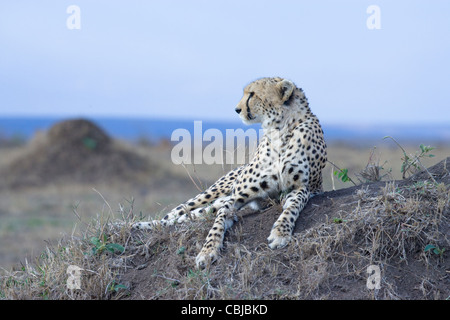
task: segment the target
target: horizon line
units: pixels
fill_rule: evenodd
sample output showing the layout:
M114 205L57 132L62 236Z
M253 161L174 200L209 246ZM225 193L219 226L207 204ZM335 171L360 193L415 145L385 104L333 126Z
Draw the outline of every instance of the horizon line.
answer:
M201 118L197 117L176 117L160 115L159 116L143 115L116 115L93 114L91 115L75 114L66 115L62 114L16 114L8 114L4 115L0 114L0 120L5 119L16 119L20 120L33 119L49 119L54 120L75 119L80 118L98 120L102 119L117 120L126 120L143 121L147 120L176 121L201 121L225 123L241 123L245 125L239 118L235 119L218 119L210 117L205 117ZM450 120L444 120L440 121L413 121L382 121L359 121L356 123L353 121L346 122L340 121L320 121L322 125L329 126L348 126L350 131L353 128L361 129L364 128L380 126L384 127L389 126L416 126L420 127L435 126L450 126Z

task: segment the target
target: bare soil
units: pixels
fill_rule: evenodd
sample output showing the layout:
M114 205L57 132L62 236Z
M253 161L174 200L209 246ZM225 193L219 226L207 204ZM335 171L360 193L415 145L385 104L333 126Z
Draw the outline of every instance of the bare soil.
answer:
M245 212L227 235L221 258L204 271L197 271L194 266L194 259L208 230L198 224L188 227L178 227L152 236L145 253L132 262L134 268L128 269L120 278L130 289L128 299L178 299L182 298L205 299L223 298L246 299L447 299L450 295L450 262L447 251L440 255L424 250L429 243L441 248L449 248L449 222L450 211L448 203L450 179L448 167L450 157L429 169L437 183L441 184L440 195L421 183L430 178L427 172L422 172L402 181L373 183L324 193L311 199L297 221L292 243L284 249L273 251L268 248L266 239L281 210L280 204L271 205L265 210L257 213ZM367 267L376 264L381 270L381 289L368 289L367 284ZM446 202L439 208L435 207L440 200ZM199 280L203 285L192 285Z

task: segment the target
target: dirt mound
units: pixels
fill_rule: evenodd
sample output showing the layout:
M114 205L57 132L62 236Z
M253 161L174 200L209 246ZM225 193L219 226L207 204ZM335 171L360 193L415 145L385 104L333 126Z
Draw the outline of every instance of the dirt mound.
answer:
M141 216L133 210L133 205L121 208L121 217L117 222L103 217L90 223L82 236L72 236L38 256L37 265L27 264L0 279L0 295L7 299L141 299L192 300L221 299L265 300L286 299L450 299L450 238L450 176L448 159L406 180L378 182L325 193L310 200L300 215L292 240L288 246L279 250L270 250L266 239L274 222L280 214L281 204L271 204L259 213L239 212L239 221L226 233L223 250L218 260L206 269L198 270L195 266L195 258L202 246L214 220L213 216L168 228L158 228L149 232L135 230L131 227ZM67 265L78 266L82 271L80 289L68 290Z
M141 172L148 171L150 166L147 160L110 138L104 131L91 121L83 119L77 119L59 122L52 127L47 132L37 136L30 142L29 146L8 165L0 171L7 186L11 188L27 186L40 186L45 184L67 182L74 183L88 183L101 181L106 182L116 179L126 179Z
M63 150L66 154L68 150L72 150L72 153L82 153L82 155L87 155L90 151L103 152L111 148L112 140L103 130L91 121L83 119L76 119L74 120L69 120L58 123L51 127L47 133L48 145L51 146L62 154Z
M448 249L450 245L449 233L450 205L450 175L447 166L450 162L449 158L428 169L437 183L431 182L428 172L422 172L405 180L373 183L325 193L313 198L302 212L297 222L292 242L286 248L279 250L269 250L266 239L274 222L281 212L281 204L270 205L264 212L256 213L244 212L226 236L221 257L209 269L200 271L195 268L195 257L198 253L212 223L213 219L175 227L171 229L135 235L143 245L139 247L120 280L129 290L129 299L447 299L450 295L450 265ZM379 286L368 285L369 266L374 266L380 271Z

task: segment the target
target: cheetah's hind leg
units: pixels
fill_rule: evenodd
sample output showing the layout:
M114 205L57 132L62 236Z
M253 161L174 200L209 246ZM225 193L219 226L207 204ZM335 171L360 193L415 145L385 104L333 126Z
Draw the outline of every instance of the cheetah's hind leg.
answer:
M138 222L133 225L133 228L140 230L151 230L156 227L163 226L170 226L176 223L184 223L190 220L195 220L202 219L209 214L216 213L218 209L222 207L225 202L229 201L230 196L226 196L218 199L214 201L209 205L204 207L200 207L192 210L187 213L180 214L180 207L184 207L181 205L174 209L163 219L159 220L155 220L143 222Z
M139 222L134 224L132 228L143 230L151 230L158 226L169 226L177 223L181 223L190 220L191 218L195 219L204 216L207 212L215 213L224 203L228 201L235 180L245 167L244 165L229 172L218 180L206 190L172 210L161 220L154 220L146 222Z

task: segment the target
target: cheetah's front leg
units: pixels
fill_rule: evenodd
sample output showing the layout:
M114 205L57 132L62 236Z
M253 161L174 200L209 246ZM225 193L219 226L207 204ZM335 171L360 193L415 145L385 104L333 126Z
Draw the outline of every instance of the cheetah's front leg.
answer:
M224 236L227 229L229 229L237 219L235 212L236 210L233 206L234 200L230 199L219 209L215 220L213 226L210 230L207 237L206 241L196 259L196 264L198 268L204 268L211 263L215 261L218 257L220 249L222 248Z
M281 248L285 246L290 242L297 218L309 199L310 193L308 188L305 186L292 191L288 194L284 205L283 206L283 211L280 216L274 224L271 231L269 238L268 236L269 247L272 249L276 249Z

